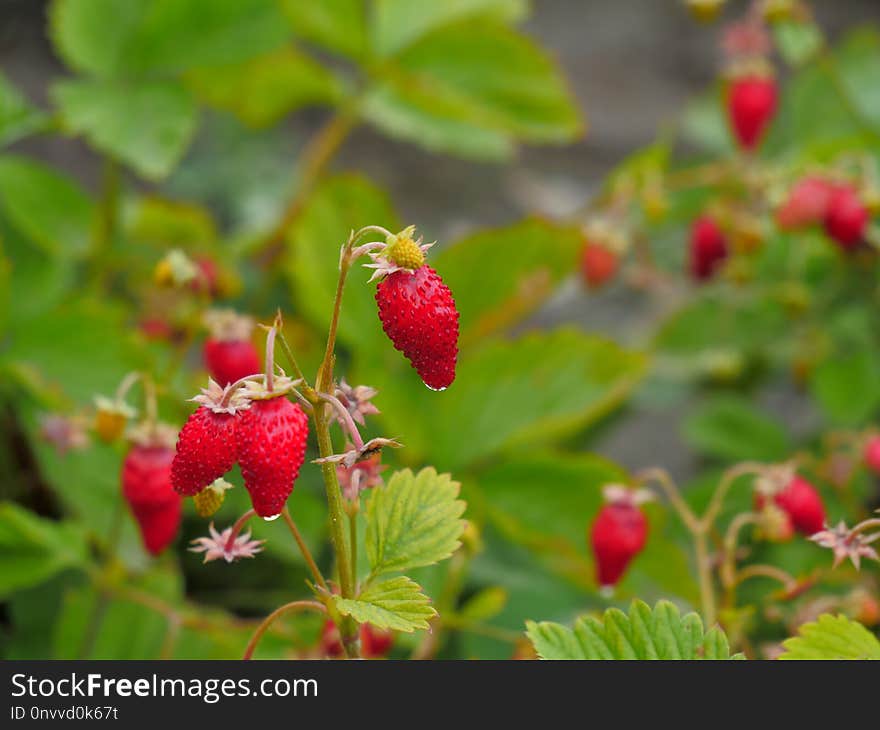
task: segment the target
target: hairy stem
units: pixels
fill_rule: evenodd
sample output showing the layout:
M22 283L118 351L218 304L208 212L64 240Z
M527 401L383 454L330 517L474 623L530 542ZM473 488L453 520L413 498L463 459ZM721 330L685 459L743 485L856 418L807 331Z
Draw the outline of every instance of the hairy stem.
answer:
M717 616L710 558L708 550L707 534L706 530L701 529L694 533L694 540L699 583L702 613L707 627L712 626L716 621Z
M359 451L363 450L364 443L357 426L348 410L339 399L334 396L327 393L321 393L317 396L333 406L352 441L355 449Z
M296 542L305 561L317 584L326 591L330 592L323 575L317 565L294 521L288 509L286 507L282 512L283 518Z
M304 600L299 600L284 605L278 608L268 615L257 628L250 640L243 655L243 660L250 660L259 642L265 633L278 618L288 613L312 610L326 615L326 609L322 604L316 601Z
M743 462L727 470L723 475L711 499L709 504L700 521L707 531L711 529L723 506L724 500L735 481L741 476L759 474L765 469L765 465L755 462Z
M694 532L698 529L699 520L681 495L679 488L668 472L660 468L652 468L643 471L636 475L636 482L640 484L655 483L659 486L689 531Z
M265 262L271 263L282 248L287 231L299 215L306 201L316 186L327 167L356 124L356 119L352 109L345 109L332 116L312 137L303 151L298 185L296 193L289 201L278 222L262 246Z
M339 580L342 598L354 598L354 574L346 539L344 521L344 505L335 465L331 463L322 463L321 467L329 510L330 536L336 558L339 574ZM326 405L319 404L314 407L315 428L321 457L332 456L333 450ZM339 629L346 655L350 657L358 657L358 633L356 623L349 617L343 617L340 621Z
M256 513L254 509L250 509L240 516L233 525L226 543L223 550L228 553L232 551L235 544L235 541L244 526Z
M787 588L796 585L797 581L794 577L785 571L774 566L761 564L746 566L736 574L734 586L737 586L749 579L755 577L766 577L777 581Z

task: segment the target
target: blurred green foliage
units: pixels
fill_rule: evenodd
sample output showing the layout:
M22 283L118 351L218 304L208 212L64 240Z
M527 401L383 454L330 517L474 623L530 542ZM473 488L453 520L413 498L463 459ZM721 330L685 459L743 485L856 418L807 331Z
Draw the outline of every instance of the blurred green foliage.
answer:
M177 550L149 560L120 501L118 473L124 447L98 443L60 455L41 439L41 417L50 412L88 416L94 394L110 394L132 369L152 373L159 385L162 417L179 426L205 376L199 361L199 315L210 302L197 292L156 290L154 265L173 248L215 260L230 282L219 300L269 322L278 306L284 311L288 339L308 373L318 365L336 283L339 247L351 231L367 224L403 227L387 194L358 172L330 175L326 164L351 130L364 123L397 140L465 158L504 161L522 144L568 144L586 129L575 101L551 56L517 27L529 12L525 0L464 0L418 4L402 0L54 0L46 31L70 74L51 85L48 110L33 104L0 73L0 596L6 607L1 650L6 657L199 658L240 656L257 617L304 593L305 566L280 521L254 527L268 548L255 562L203 566L183 546L207 527L189 508ZM688 543L674 516L656 504L648 507L651 541L610 600L598 594L584 535L606 483L628 481L625 469L579 446L658 392L691 405L680 436L707 469L686 491L695 505L705 504L723 466L743 459L776 460L819 446L820 434L832 427L865 428L880 409L877 258L846 260L817 233L789 234L768 226L762 248L742 258L746 274L688 291L649 336L635 346L570 327L535 329L529 320L572 276L582 241L581 220L555 221L533 217L438 245L429 258L454 293L461 315L461 350L457 382L444 394L430 393L381 332L365 271L352 274L340 325L338 373L380 390L369 434L398 437L407 447L387 456L394 466L433 466L459 482L478 545L465 571L454 561L414 572L450 629L440 656L509 657L510 640L530 618L562 621L634 597L697 606L697 590ZM761 153L761 162L791 175L846 156L880 162L880 35L865 28L834 49L786 36L790 68L779 113ZM734 155L717 87L688 108L679 127L619 165L602 194L688 174L695 166ZM739 194L740 182L725 179L664 190L666 213L654 219L636 204L631 211L661 272L680 271L688 225L711 199ZM106 166L100 186L92 193L67 174L16 152L13 143L35 133L81 137ZM331 567L318 469L306 465L289 505L322 566ZM816 411L815 423L796 435L756 401L764 387L788 380L795 373ZM313 618L281 621L260 646L260 657L291 656L313 645L320 627ZM828 562L824 552L800 543L754 546L755 556L800 575ZM302 150L286 143L280 122L305 107L323 107L330 120ZM860 516L871 485L862 474L844 495L819 479L833 518ZM380 622L389 586L378 582L372 594L341 609ZM247 507L246 493L234 488L215 521L228 525ZM263 174L262 162L282 150L291 156L290 175ZM751 507L748 491L734 488L724 518ZM711 632L704 651L727 656L727 639ZM158 319L173 335L157 339L145 335L143 324ZM668 613L671 631L695 631L692 619ZM396 645L401 657L425 638L420 632ZM772 591L763 584L748 595L757 605ZM558 645L573 646L568 630L557 627ZM679 163L680 141L696 153ZM399 576L391 594L412 589ZM366 533L362 560L377 538ZM413 619L410 629L431 616L427 609Z

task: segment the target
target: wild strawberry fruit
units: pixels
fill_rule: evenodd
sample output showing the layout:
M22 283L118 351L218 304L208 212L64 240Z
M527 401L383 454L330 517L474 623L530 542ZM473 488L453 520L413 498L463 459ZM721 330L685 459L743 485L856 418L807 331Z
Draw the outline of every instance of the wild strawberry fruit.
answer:
M239 415L236 428L237 456L246 487L250 495L254 510L260 517L269 518L280 514L291 492L304 460L308 433L308 418L299 405L291 402L285 395L284 389L266 394L252 394L253 400L249 408Z
M596 579L601 588L610 588L617 584L624 574L633 558L643 550L648 536L648 522L639 505L648 495L641 490L632 490L616 485L609 485L603 490L606 502L597 515L592 525L590 533L590 541L596 565Z
M695 280L702 281L710 279L715 273L728 255L728 245L726 237L714 219L706 214L695 220L692 225L690 237L689 263L691 274Z
M361 624L360 630L361 650L361 655L365 658L378 658L386 656L392 648L394 641L394 635L391 630L378 628L370 624Z
M732 81L728 90L727 107L730 122L735 136L740 146L747 150L754 150L760 143L776 111L778 91L776 82L771 76L755 75L745 75Z
M829 203L834 187L828 180L817 176L809 176L800 180L791 188L785 201L776 212L777 223L782 230L797 230L821 223L825 218Z
M864 461L867 467L876 474L880 475L880 435L872 435L866 440L863 450L863 455Z
M581 274L588 287L599 288L616 274L618 266L618 257L615 252L600 244L587 242L584 246L581 253Z
M231 391L229 387L221 388L217 382L210 380L209 385L200 395L192 399L201 405L188 419L179 434L172 469L172 482L176 491L183 496L194 496L228 472L235 463L237 446L237 414L250 406L250 402L244 395L241 388Z
M774 503L787 514L794 529L806 535L811 535L822 530L826 519L825 509L821 498L814 486L800 476L794 475L783 488L777 490L771 494L766 494L760 491L756 492L755 499L755 505L758 510L763 509L768 497L772 497Z
M378 628L368 623L360 624L359 633L361 648L361 656L366 659L374 659L384 657L390 651L394 641L394 635L392 631ZM338 629L332 621L328 620L324 625L321 636L320 645L322 653L329 658L341 658L344 654L344 650Z
M171 481L171 466L174 456L172 431L166 427L154 425L140 428L132 437L132 446L124 460L121 476L123 494L138 524L144 546L150 554L157 555L172 543L177 533L181 519L181 498L173 489Z
M847 251L853 250L863 242L870 214L867 208L862 202L856 190L847 185L841 185L834 188L830 195L824 220L825 231L840 247Z
M376 263L367 265L377 270L371 280L381 277L375 296L383 329L396 349L402 351L427 386L435 390L444 390L454 381L458 350L459 318L451 292L436 272L425 264L424 251L433 244L424 245L413 239L414 227L410 227L398 234L389 236L382 251L371 255Z
M230 310L213 310L204 317L210 332L209 338L205 342L203 351L204 363L212 378L223 387L249 375L259 373L261 369L259 354L250 339L253 329L253 321Z
M782 543L790 541L794 535L794 527L791 519L786 511L781 508L774 502L764 500L758 510L759 519L758 524L758 530L762 538L770 542Z

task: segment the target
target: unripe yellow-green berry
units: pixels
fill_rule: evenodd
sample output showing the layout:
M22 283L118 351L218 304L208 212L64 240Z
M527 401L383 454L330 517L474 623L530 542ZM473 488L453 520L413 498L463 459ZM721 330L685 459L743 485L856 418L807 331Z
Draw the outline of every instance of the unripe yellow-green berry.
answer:
M413 237L416 227L410 226L399 233L387 237L383 256L396 266L413 271L419 269L425 262L425 255Z
M221 478L219 478L200 492L193 496L193 500L196 511L199 516L205 518L213 516L219 510L223 503L225 498L225 492L233 486Z

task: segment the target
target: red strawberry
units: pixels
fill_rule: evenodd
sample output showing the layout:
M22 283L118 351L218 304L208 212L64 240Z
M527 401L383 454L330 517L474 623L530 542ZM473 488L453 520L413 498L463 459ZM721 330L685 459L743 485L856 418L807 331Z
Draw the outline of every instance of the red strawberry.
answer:
M237 416L227 412L214 412L209 406L200 406L189 418L181 430L178 439L171 472L171 477L174 488L180 495L193 496L231 469L236 460L236 428Z
M834 189L830 182L820 177L810 176L802 179L795 184L789 192L786 200L777 211L776 216L779 227L784 230L795 230L807 227L822 222L825 217L831 195Z
M250 375L256 374L261 370L259 354L250 339L255 324L252 319L227 309L209 310L204 317L205 323L209 330L209 337L205 343L203 353L205 365L214 380L223 386Z
M642 551L646 543L648 532L648 523L643 513L639 508L636 501L627 496L625 489L621 495L601 508L592 525L590 539L596 565L596 578L601 587L611 587L618 583L633 558Z
M375 296L383 329L397 350L402 351L427 386L435 390L444 390L454 381L458 349L459 317L451 292L432 268L424 264L413 272L401 268L388 275L378 284Z
M726 237L713 218L707 215L703 215L695 220L691 228L690 243L690 270L694 279L701 281L711 278L728 255L728 247Z
M171 482L171 465L175 451L166 445L154 445L134 444L124 459L121 477L123 493L138 523L145 548L153 555L158 555L174 540L181 520L181 498L174 492Z
M361 645L361 656L366 659L380 658L386 655L393 645L394 635L392 631L379 629L370 624L360 624L359 634ZM330 658L341 658L344 654L344 650L338 630L333 621L328 620L323 626L320 643L323 654Z
M238 340L226 341L209 338L205 343L203 352L205 365L214 380L225 386L247 376L260 372L261 367L259 354L253 343L247 340Z
M870 215L868 210L861 200L857 192L851 187L847 185L840 185L835 188L830 195L824 220L825 232L845 250L849 251L858 246L863 240Z
M824 506L821 498L814 486L804 479L795 475L782 490L775 494L773 500L789 517L794 528L803 534L811 535L823 529L826 517ZM755 497L755 504L759 510L764 507L766 496L758 492Z
M776 110L777 102L777 86L775 80L770 76L747 75L736 79L730 84L727 101L728 113L734 133L740 146L747 150L753 150L758 146Z
M249 409L241 412L236 429L237 439L237 456L246 487L250 495L255 512L262 517L272 517L280 514L292 490L305 456L309 420L298 404L294 404L282 395L259 400L254 400Z
M863 451L863 457L867 467L876 474L880 475L880 436L874 435L869 437L865 444Z
M360 624L361 655L365 658L378 658L386 656L392 647L394 642L394 635L392 631L387 629L380 629L370 624Z
M581 259L581 271L584 280L588 287L599 288L616 274L618 263L618 257L616 253L601 244L588 243L582 248Z

